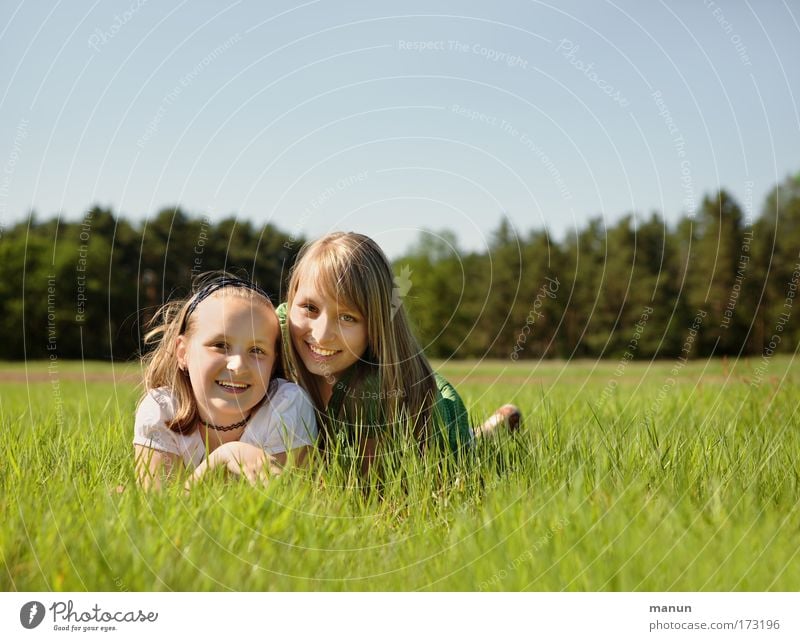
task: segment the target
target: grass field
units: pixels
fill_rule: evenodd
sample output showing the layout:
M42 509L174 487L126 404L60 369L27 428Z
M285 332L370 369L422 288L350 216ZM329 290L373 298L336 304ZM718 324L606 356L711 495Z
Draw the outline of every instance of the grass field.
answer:
M0 559L0 587L4 590L620 590L800 590L800 420L800 371L788 357L775 357L759 372L760 360L638 363L550 362L540 364L488 362L439 364L477 418L510 399L521 406L527 418L520 434L482 441L462 463L412 452L391 457L382 488L369 490L341 463L285 475L258 489L217 476L186 497L177 484L159 494L142 494L132 483L132 421L137 398L138 366L72 363L0 364L0 485Z

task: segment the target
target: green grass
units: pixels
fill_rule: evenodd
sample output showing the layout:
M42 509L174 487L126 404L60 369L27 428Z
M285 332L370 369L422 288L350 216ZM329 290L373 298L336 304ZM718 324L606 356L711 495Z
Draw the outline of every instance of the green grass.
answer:
M758 388L749 384L760 361L699 361L671 373L676 361L628 365L618 372L619 362L451 363L440 365L478 418L509 399L521 406L527 419L518 435L484 440L460 465L430 452L421 458L410 449L389 458L382 488L369 490L345 464L337 463L279 477L263 489L216 477L185 498L177 485L157 495L138 492L132 482L132 420L137 397L138 366L57 362L50 374L47 363L0 365L0 427L4 442L0 454L0 587L4 590L659 590L799 590L800 586L800 467L799 374L789 357L772 358Z

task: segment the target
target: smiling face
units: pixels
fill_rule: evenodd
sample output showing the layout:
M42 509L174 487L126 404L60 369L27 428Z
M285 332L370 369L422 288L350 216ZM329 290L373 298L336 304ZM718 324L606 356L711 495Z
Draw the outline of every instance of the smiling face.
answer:
M319 288L301 283L293 297L289 314L289 326L294 348L309 372L316 376L322 377L329 386L346 370L361 359L368 347L367 319L350 304L340 298L332 297Z
M242 420L265 396L276 360L280 328L275 311L267 301L259 297L251 299L243 298L223 289L201 302L190 316L186 334L178 337L177 354L179 365L188 372L201 419L216 425L228 425Z

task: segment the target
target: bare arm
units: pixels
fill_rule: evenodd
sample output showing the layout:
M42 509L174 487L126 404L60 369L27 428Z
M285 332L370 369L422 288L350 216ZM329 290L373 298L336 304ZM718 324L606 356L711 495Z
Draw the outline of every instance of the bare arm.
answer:
M312 446L306 445L295 449L274 454L270 456L280 467L284 468L290 466L305 467L308 461L308 456L312 450Z
M134 458L137 481L144 490L159 490L162 485L162 480L171 476L181 463L176 455L135 444L134 449Z
M258 482L266 483L270 476L277 475L288 465L304 466L311 447L305 446L286 452L270 455L260 448L250 444L234 441L222 445L212 452L196 469L186 483L187 491L210 470L223 465L231 473L238 475L244 475L251 484Z
M379 440L374 437L366 437L361 440L360 446L361 464L361 469L363 477L367 477L370 469L377 458L378 454Z

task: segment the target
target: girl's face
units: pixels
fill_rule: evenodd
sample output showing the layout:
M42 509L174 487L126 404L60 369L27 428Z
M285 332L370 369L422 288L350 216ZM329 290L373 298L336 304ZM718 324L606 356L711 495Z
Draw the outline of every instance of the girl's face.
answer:
M315 375L334 380L364 355L368 346L368 337L366 319L344 301L330 296L314 287L308 287L301 284L295 294L289 314L289 326L294 347L308 371Z
M191 316L191 335L179 335L177 350L179 365L187 370L201 419L217 425L227 425L240 421L265 396L277 356L276 349L280 329L275 310L263 300L249 300L225 294L224 290L218 295L213 295L199 304Z

